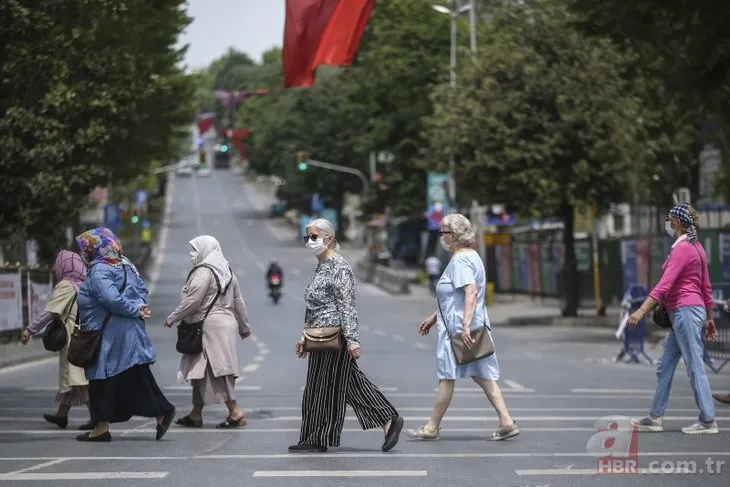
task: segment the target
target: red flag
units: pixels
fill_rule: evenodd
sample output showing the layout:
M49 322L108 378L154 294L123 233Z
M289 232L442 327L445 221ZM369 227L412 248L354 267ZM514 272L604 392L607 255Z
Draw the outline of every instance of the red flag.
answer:
M357 52L360 40L363 34L375 0L286 0L286 18L283 54L283 67L286 87L301 86L313 86L316 68L321 65L343 66L351 64Z

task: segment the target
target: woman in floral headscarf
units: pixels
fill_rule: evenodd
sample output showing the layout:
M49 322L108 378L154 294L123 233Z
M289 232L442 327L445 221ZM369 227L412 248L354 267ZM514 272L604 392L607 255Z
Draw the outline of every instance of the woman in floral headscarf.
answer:
M123 256L121 244L113 232L105 228L98 228L79 235L76 240L81 256L89 267L89 274L79 292L78 303L83 330L102 330L100 351L94 362L84 370L89 381L90 410L97 427L88 433L78 436L77 441L108 442L112 439L108 424L127 421L133 416L157 418L157 441L163 438L173 420L176 412L174 407L165 397L155 381L149 366L156 361L156 355L145 327L145 320L151 316L147 303L148 292L141 277L132 263Z
M664 263L662 276L641 307L628 318L627 326L635 327L648 311L661 302L669 316L671 328L657 366L658 382L649 416L633 421L639 432L663 432L662 420L668 403L673 377L680 358L684 359L696 403L700 411L698 423L682 428L683 433L690 435L715 434L719 432L709 383L703 361L704 350L703 335L709 340L716 339L716 330L713 318L714 304L705 251L698 238L699 217L695 209L686 203L672 207L665 221L665 232L675 240L669 255Z
M76 301L77 294L87 275L87 269L79 255L63 249L58 255L55 262L55 274L58 282L45 309L23 332L20 342L26 345L31 337L37 335L57 318L61 319L66 326L67 337L71 336L78 307ZM68 413L72 406L84 406L88 404L88 383L83 369L71 365L67 359L68 344L59 352L59 387L56 399L58 406L56 414L44 414L44 419L62 428L66 428L68 424ZM79 430L90 430L94 428L93 422L89 421L80 427Z

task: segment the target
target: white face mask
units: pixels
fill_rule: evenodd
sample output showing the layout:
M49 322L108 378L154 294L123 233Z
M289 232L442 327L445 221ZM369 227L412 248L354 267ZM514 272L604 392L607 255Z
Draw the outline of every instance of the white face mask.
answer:
M665 231L670 237L674 237L675 231L674 227L673 229L670 221L665 221Z
M445 240L445 236L441 236L440 239L440 243L443 249L447 251L450 251L450 247L446 244Z
M327 249L323 241L323 237L316 240L311 240L311 239L307 241L306 245L315 255L319 255Z
M190 259L193 265L195 264L197 260L198 252L193 250L189 252Z

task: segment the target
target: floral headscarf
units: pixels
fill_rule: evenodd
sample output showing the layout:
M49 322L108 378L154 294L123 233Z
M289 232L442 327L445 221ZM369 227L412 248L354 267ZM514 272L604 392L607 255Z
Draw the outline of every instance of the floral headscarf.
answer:
M687 238L688 242L693 242L698 240L698 234L687 204L681 204L674 207L669 211L669 215L678 221L686 230Z
M78 254L63 249L57 256L55 263L55 274L58 281L65 280L69 281L74 287L78 291L87 275L87 268L82 259Z
M131 267L138 276L139 274L136 268L127 258L123 256L121 243L115 234L107 228L100 227L85 232L76 237L76 242L83 260L89 268L98 263L104 263L116 267L121 268L123 264Z

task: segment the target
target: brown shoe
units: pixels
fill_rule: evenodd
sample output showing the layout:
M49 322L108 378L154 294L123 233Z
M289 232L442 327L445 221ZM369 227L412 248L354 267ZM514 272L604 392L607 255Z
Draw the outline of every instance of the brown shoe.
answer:
M730 394L728 394L724 396L716 395L716 394L712 396L715 400L721 403L728 404L730 404Z

